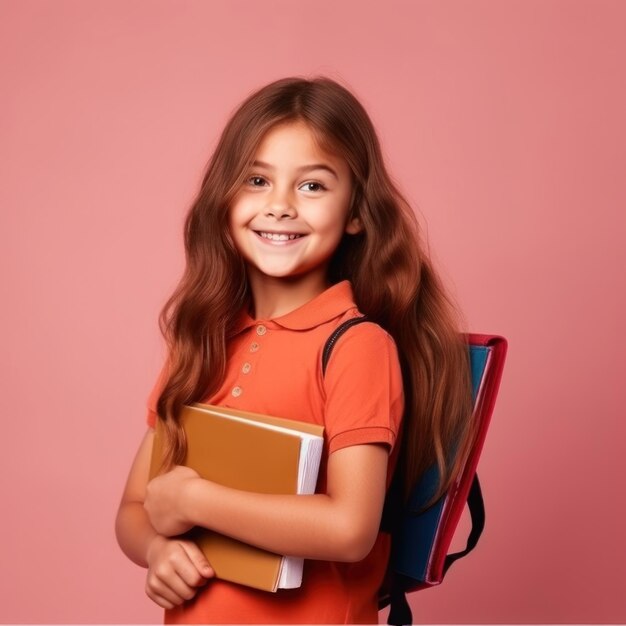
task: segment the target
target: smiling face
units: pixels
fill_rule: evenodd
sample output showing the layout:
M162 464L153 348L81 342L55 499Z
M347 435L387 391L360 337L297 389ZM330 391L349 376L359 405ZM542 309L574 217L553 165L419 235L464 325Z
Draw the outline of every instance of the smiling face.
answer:
M229 208L229 228L236 246L246 263L251 284L260 286L264 280L288 279L306 281L324 289L328 264L344 233L356 234L361 228L358 219L348 219L352 189L352 178L348 164L341 156L324 151L316 144L313 134L305 123L299 121L280 124L269 130L259 145L242 186Z

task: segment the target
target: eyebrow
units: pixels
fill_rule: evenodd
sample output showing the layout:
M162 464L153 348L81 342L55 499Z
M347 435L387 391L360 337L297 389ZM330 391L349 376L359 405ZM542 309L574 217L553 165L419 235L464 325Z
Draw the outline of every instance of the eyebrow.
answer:
M307 172L315 170L325 170L338 179L337 173L329 166L325 164L321 163L316 163L299 167L296 171L301 172ZM264 167L270 170L276 169L270 164L259 160L255 160L252 164L252 166Z

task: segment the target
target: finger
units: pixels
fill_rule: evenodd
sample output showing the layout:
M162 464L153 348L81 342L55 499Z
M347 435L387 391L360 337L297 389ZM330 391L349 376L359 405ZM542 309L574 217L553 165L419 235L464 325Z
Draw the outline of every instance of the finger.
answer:
M196 588L186 583L178 572L180 566L176 561L172 566L165 565L155 570L155 580L151 581L152 583L151 587L157 593L177 605L194 597L196 593ZM183 554L183 558L187 559L186 555Z
M154 576L150 578L147 582L145 589L147 596L160 606L167 609L170 609L183 603L184 600L174 592L164 583Z
M159 606L165 609L173 609L176 605L172 604L172 603L161 596L157 594L153 593L147 593L148 597Z
M212 577L216 574L204 554L196 543L192 541L180 541L181 545L194 568L199 572L204 579ZM190 584L198 584L186 578L184 579ZM199 583L203 584L204 580Z

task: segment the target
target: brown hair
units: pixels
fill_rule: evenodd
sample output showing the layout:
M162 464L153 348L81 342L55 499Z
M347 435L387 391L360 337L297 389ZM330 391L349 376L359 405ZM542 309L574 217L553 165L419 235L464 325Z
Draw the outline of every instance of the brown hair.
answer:
M277 80L251 94L231 116L222 133L184 224L186 267L180 283L161 311L159 325L168 347L168 372L156 408L167 429L164 467L183 461L187 446L178 417L183 406L212 394L221 386L226 370L226 341L239 310L250 300L244 264L234 245L228 229L228 208L244 179L258 145L267 131L281 122L302 121L308 125L322 148L343 156L352 170L354 189L351 216L359 216L364 229L358 235L344 235L329 267L329 283L350 279L358 308L390 333L399 347L406 402L401 460L407 489L434 462L439 466L440 482L428 506L446 491L465 460L475 434L472 424L469 363L464 337L459 333L459 312L444 289L423 248L416 216L387 173L375 129L363 106L347 89L325 76L309 80L297 77Z

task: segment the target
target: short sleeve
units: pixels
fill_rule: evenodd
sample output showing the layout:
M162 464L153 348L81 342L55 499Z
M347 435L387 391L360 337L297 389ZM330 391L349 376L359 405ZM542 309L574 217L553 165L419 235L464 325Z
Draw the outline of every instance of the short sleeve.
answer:
M325 430L329 453L348 446L369 443L385 443L392 449L398 435L404 407L404 396L401 370L397 348L393 338L380 326L371 322L356 325L345 332L336 342L328 362L324 380L326 394L325 411Z
M167 362L161 368L156 381L151 390L148 396L146 403L147 408L146 421L150 428L155 428L158 420L157 407L156 409L157 402L166 381L167 369Z

